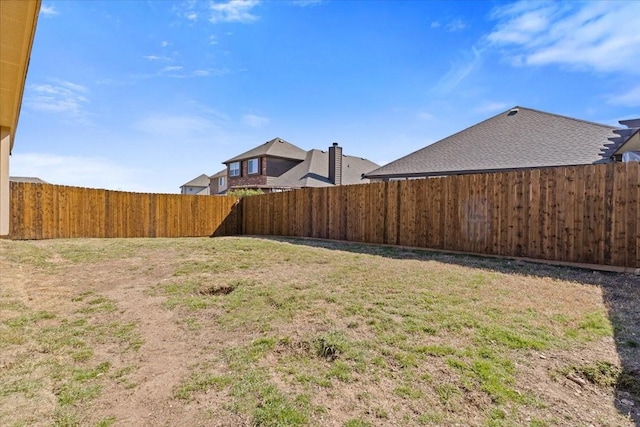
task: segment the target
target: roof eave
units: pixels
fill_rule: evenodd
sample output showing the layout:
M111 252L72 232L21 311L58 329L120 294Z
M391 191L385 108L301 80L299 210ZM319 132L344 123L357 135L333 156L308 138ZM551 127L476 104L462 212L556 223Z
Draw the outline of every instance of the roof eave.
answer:
M10 145L9 149L11 154L15 141L15 136L19 120L27 74L30 62L31 53L33 45L38 18L41 5L41 0L32 0L26 2L26 7L30 9L26 17L25 27L29 29L29 36L27 45L21 52L20 62L22 67L20 74L20 79L18 83L19 87L17 91L18 95L15 101L13 113L15 116L12 121L10 131Z

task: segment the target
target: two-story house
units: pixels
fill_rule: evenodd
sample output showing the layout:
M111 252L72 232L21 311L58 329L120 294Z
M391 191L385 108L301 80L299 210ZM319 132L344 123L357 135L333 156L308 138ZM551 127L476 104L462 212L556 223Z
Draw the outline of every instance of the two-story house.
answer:
M328 151L314 150L306 151L280 138L275 138L261 145L223 162L227 167L227 186L228 190L239 189L260 189L266 192L282 191L299 188L366 183L370 181L362 176L380 166L366 159L344 155L340 146L336 143L329 147Z

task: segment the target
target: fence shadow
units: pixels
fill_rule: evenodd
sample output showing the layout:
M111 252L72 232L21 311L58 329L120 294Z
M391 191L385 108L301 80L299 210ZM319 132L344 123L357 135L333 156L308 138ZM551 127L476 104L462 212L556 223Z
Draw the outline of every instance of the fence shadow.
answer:
M260 238L293 244L363 254L367 254L396 259L412 259L439 262L509 274L575 281L582 284L599 287L602 291L604 302L608 310L609 318L613 326L615 343L622 369L615 386L615 405L619 412L632 418L636 426L640 427L640 276L629 274L601 272L520 261L469 255L462 255L429 251L359 243L318 240L305 238L262 236Z

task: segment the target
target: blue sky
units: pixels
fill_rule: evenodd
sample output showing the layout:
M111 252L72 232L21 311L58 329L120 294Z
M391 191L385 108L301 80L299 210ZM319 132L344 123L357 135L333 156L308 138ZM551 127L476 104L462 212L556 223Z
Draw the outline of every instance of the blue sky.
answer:
M640 116L640 1L543 2L327 1L132 1L62 1L42 2L11 164L11 175L40 177L50 183L143 192L178 192L180 185L203 173L210 175L224 168L221 162L277 136L306 149L324 149L338 141L346 153L367 158L382 165L517 105L616 126L618 120Z

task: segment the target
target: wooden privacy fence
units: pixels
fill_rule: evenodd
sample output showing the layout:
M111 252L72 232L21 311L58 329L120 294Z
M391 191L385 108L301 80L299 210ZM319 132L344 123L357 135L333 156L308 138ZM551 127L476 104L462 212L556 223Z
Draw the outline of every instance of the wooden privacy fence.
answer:
M15 239L36 239L94 237L177 237L208 236L214 234L236 234L239 224L235 206L239 200L234 197L202 196L134 193L42 184L12 182L10 188L10 238Z
M358 242L379 243L497 255L640 268L640 230L638 218L640 211L640 163L633 162L599 165L538 169L368 184L362 185L307 189L244 198L241 202L243 233L251 235L275 235L324 238Z

